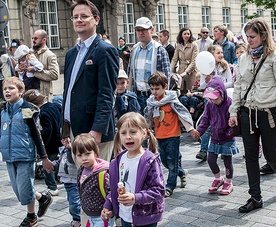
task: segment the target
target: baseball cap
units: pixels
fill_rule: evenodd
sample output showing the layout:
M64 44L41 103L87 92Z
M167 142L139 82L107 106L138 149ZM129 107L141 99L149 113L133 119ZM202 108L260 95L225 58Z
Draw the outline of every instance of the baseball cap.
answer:
M29 54L30 50L26 45L20 45L16 50L14 54L15 61L16 60L18 60L28 54Z
M145 28L143 29L148 29L152 27L153 27L153 25L150 19L146 17L142 17L138 19L137 18L135 28L140 27Z
M16 42L12 42L11 45L11 47L18 47L18 44Z
M27 91L26 92L23 97L24 99L25 100L36 105L38 105L44 103L44 101L46 97L47 96L42 95L38 90L34 89L31 89Z
M121 78L128 79L128 77L125 71L121 69L119 70L118 79Z
M211 87L207 87L203 95L203 98L216 99L220 96L220 92L217 90Z

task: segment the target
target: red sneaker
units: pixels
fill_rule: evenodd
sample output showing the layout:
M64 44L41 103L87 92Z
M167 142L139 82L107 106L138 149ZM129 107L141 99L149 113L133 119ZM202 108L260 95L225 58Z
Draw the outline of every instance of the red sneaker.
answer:
M216 180L216 178L213 182L212 185L209 189L209 193L214 193L218 190L220 186L224 184L224 181L222 177L220 180Z

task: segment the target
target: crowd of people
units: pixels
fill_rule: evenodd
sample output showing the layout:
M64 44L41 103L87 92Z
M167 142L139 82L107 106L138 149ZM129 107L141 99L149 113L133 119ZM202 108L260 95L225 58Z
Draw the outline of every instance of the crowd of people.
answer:
M232 156L239 152L231 129L238 124L237 110L241 111L241 125L249 187L250 197L245 204L239 208L239 212L246 213L263 206L260 185L259 150L261 146L267 162L265 173L275 173L276 167L274 138L276 113L276 82L274 74L275 47L268 24L261 19L254 19L248 22L244 28L247 39L239 43L228 39L230 33L224 25L218 25L213 28L213 39L210 38L209 29L203 26L200 38L195 40L190 28L184 28L179 31L175 47L169 43L170 32L165 29L156 34L152 21L147 16L136 19L135 28L138 41L131 49L124 37L119 37L117 49L112 45L109 36L105 33L100 37L96 32L100 19L100 12L94 4L87 0L75 0L71 6L72 22L74 30L78 36L75 46L66 53L64 69L64 90L63 97L53 97L52 81L58 79L59 68L55 54L49 50L46 44L47 32L41 29L34 32L32 39L33 45L31 49L24 44L24 40L13 40L9 52L1 56L3 77L3 97L7 103L1 115L1 129L0 148L3 159L6 163L13 190L21 204L27 206L27 215L19 227L37 226L37 217L43 217L58 192L54 171L57 171L66 190L69 207L69 212L72 217L71 226L118 226L155 227L162 218L166 198L172 196L179 176L181 189L186 186L188 171L182 165L182 157L179 149L181 132L185 129L195 140L201 139L201 148L196 158L207 161L214 178L207 192L229 195L234 189L234 168ZM196 62L197 55L204 50L210 52L214 58L214 68L211 73L205 74L197 69ZM42 193L35 191L34 172L37 156L42 160L47 190ZM195 114L200 101L204 110L199 124L195 126L197 118ZM217 162L219 154L224 159L225 178ZM168 169L169 174L165 182L161 165ZM35 199L39 202L39 211L35 213ZM172 82L178 83L175 90L170 90Z

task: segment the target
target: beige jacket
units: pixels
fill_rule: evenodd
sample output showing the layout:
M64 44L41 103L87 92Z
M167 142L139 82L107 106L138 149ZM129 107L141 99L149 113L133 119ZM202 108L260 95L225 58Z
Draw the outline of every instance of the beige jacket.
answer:
M212 45L213 45L214 40L213 40L209 37L207 37L206 40L205 44L203 48L203 51L207 51L208 48ZM200 53L200 47L202 38L200 39L195 41L195 42L198 46L198 49Z
M191 43L187 43L183 50L183 45L179 44L176 47L174 55L171 62L171 71L172 73L176 71L175 68L177 63L179 62L178 74L183 74L181 73L186 72L186 76L182 77L182 84L180 90L181 90L181 94L186 94L188 89L191 89L196 79L196 69L195 60L198 53L198 48L197 44L195 42Z
M36 72L35 71L34 76L40 79L40 92L48 97L48 101L51 101L53 96L53 91L52 82L53 80L57 80L60 73L56 55L50 50L49 50L47 46L44 47L37 52L35 52L35 54L38 60L39 61L43 64L44 68L41 72Z
M245 106L252 109L259 108L269 108L276 107L276 50L274 53L268 56L260 69L252 86L247 96ZM253 79L253 70L254 70L251 57L247 54L243 54L240 58L237 68L237 79L234 85L234 88L232 104L229 108L230 116L237 116L237 110L240 106L241 102ZM260 58L255 68L256 69L260 63L262 58Z

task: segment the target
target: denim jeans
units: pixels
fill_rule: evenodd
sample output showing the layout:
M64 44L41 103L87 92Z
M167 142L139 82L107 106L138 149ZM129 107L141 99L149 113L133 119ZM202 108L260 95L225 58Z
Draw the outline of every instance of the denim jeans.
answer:
M146 102L149 97L150 96L144 96L140 94L136 93L137 95L137 100L141 108L140 111L141 115L144 116L144 110L147 105L147 102Z
M208 128L205 132L201 137L201 146L200 150L203 152L207 152L208 150L210 138L210 127L208 127Z
M52 171L49 173L45 170L43 168L45 183L46 184L48 189L55 190L57 189L57 185L55 179L55 173L56 172ZM57 154L50 154L49 156L48 154L48 158L51 162L52 161L56 160L57 156Z
M74 220L80 220L80 214L81 206L79 194L78 195L77 183L64 183L64 186L66 190L67 194L67 200L69 204L69 212L73 219Z
M180 97L179 100L187 109L192 108L196 109L198 104L199 104L199 100L198 98L194 96L190 97L190 98L185 95L184 95Z
M102 227L104 226L104 222L101 218L100 216L88 216L88 219L90 223L90 226L97 227ZM110 218L108 222L108 227L113 227L114 225L114 218Z
M34 179L35 166L35 162L33 161L18 161L16 162L10 162L12 163L6 162L6 163L9 176L12 186L13 190L21 204L22 205L27 205L31 203L35 198Z
M180 137L178 136L179 137L175 137L164 139L158 139L158 144L160 156L163 166L169 170L169 173L167 181L166 188L173 190L175 189L177 181L177 176L181 177L182 176L184 175L184 171L180 165L179 164L179 160L180 156L179 155Z
M122 226L123 227L132 227L132 223L126 222L122 219L121 218ZM153 224L144 225L140 226L134 225L134 227L156 227L157 225L157 223L153 223Z

